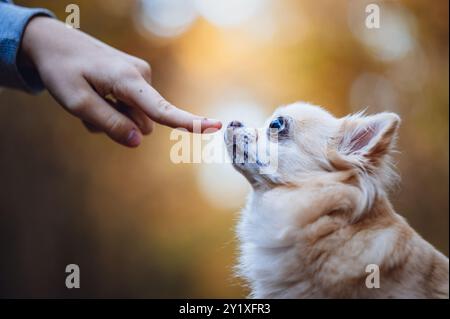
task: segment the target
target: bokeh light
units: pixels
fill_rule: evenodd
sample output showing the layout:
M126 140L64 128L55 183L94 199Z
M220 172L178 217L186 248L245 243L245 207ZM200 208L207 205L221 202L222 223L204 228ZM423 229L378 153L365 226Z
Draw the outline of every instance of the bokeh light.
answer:
M350 92L350 104L352 109L356 112L367 107L367 111L371 113L376 112L389 111L396 112L398 111L397 102L397 94L393 86L391 81L380 75L368 73L363 73L353 83Z
M365 23L366 14L364 9L368 2L366 1L351 1L349 8L349 26L351 30L360 41L365 44L375 57L384 61L390 61L402 58L414 48L416 44L414 39L413 32L415 25L414 19L405 8L399 5L391 4L384 5L383 9L380 13L380 28L368 28Z
M215 25L221 27L226 27L237 26L249 20L249 19L262 12L267 4L268 0L229 0L225 1L219 0L195 0L196 7L201 15L210 22Z
M280 0L76 0L81 9L81 29L120 50L148 61L152 67L152 85L174 105L200 115L220 119L226 124L235 118L258 128L277 106L300 100L322 105L338 117L366 108L368 112L396 111L402 119L398 144L400 152L394 156L403 182L391 195L394 207L427 240L448 256L449 128L449 59L448 1L400 0L394 2L378 0L314 1ZM103 135L92 135L85 130L79 120L66 113L48 93L35 96L0 88L0 125L5 133L0 135L0 172L3 187L0 193L0 297L161 298L238 298L247 296L247 289L234 279L233 270L238 249L234 229L239 211L249 190L248 182L228 164L176 164L170 161L171 129L158 125L138 149L129 150L117 145ZM61 280L66 264L80 263L82 271L82 290L68 291ZM14 0L18 5L47 7L64 21L69 0ZM365 6L371 2L380 5L381 29L367 29ZM213 144L224 152L223 131L211 136Z
M181 34L195 21L197 14L194 6L191 0L141 0L138 12L138 20L144 28L153 34L160 37L173 37Z

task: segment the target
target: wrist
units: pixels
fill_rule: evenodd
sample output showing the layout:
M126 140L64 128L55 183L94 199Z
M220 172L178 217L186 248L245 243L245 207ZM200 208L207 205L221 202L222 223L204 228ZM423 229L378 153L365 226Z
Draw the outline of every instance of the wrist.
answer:
M57 22L52 18L44 16L36 16L30 20L25 29L22 40L19 55L20 62L24 65L37 67L40 48L43 44L43 38L50 28L50 24Z

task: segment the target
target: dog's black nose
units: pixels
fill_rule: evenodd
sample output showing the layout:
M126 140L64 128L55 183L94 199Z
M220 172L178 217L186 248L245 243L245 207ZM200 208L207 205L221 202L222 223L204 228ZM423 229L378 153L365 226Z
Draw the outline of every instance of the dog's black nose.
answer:
M243 124L240 122L235 120L235 121L230 122L228 126L230 128L236 128L243 127Z

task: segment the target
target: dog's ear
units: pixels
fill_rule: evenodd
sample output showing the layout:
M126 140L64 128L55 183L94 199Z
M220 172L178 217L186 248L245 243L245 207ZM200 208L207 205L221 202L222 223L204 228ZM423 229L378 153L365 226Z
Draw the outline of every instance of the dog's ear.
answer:
M361 164L365 166L370 165L376 168L387 154L388 155L393 149L397 134L397 132L400 122L400 118L397 114L385 112L370 116L364 116L360 114L347 117L342 119L342 124L337 141L337 152L342 156L351 162Z

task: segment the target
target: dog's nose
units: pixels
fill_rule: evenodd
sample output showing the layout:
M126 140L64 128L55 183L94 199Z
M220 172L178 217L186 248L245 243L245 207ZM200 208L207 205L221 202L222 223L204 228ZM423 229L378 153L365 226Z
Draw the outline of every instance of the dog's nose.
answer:
M237 128L245 126L239 121L233 120L235 121L230 122L228 126L230 128L234 128L232 129Z

